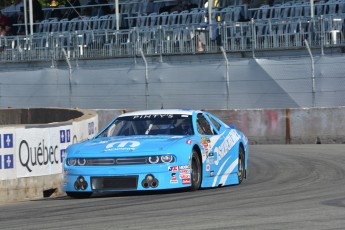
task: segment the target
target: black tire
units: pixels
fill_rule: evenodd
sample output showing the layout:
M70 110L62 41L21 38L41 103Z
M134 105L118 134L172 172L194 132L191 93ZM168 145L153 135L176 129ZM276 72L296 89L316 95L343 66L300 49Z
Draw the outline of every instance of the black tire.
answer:
M195 191L199 189L201 185L202 177L202 171L201 162L197 152L195 149L193 149L191 163L191 185L190 189L191 191Z
M68 196L72 198L82 199L91 197L92 193L93 192L66 192L67 196Z
M244 151L243 147L240 147L239 149L238 166L238 178L239 184L241 184L245 176L245 160Z

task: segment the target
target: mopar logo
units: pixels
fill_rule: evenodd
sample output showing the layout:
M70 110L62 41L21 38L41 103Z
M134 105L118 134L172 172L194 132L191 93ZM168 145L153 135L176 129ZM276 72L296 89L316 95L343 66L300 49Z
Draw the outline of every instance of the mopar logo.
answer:
M120 141L118 142L114 142L107 145L106 148L108 150L134 150L135 148L136 147L140 145L140 142L134 141Z

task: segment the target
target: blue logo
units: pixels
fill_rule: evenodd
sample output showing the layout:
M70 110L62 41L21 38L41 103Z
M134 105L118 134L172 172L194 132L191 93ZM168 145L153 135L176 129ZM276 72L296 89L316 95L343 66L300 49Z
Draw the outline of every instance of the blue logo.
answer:
M71 133L70 129L66 130L60 130L60 143L66 143L71 141Z
M13 148L13 134L5 134L3 135L4 139L3 141L4 145L4 148Z
M60 143L65 143L66 141L66 137L65 130L60 130Z
M2 169L2 156L0 154L0 169Z
M14 168L13 155L14 154L10 154L8 155L4 155L4 169L7 169Z

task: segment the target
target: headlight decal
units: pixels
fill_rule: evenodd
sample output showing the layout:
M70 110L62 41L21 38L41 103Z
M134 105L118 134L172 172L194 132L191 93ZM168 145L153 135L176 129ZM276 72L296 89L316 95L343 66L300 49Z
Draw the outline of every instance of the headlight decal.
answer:
M171 155L165 155L161 156L161 161L165 163L170 163L174 161L174 157Z
M159 161L159 157L157 156L150 156L149 158L148 156L149 163L152 164L157 164Z
M69 158L66 160L66 164L69 166L73 166L76 165L77 161L76 158Z

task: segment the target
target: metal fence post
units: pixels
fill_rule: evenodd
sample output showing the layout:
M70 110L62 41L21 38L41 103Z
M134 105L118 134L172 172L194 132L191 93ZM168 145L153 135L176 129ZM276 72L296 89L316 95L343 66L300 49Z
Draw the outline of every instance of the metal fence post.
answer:
M256 35L255 26L255 22L253 18L251 18L251 24L252 34L251 32L252 36L252 57L255 58L255 54L256 42Z
M143 52L142 48L138 49L140 50L140 53L144 61L145 65L145 91L146 105L146 109L148 109L148 96L149 98L148 91L148 66L146 58Z
M227 104L226 108L229 109L230 94L229 91L230 93L229 85L230 87L229 83L230 85L229 78L229 70L228 72L229 63L226 53L223 46L220 47L220 48L223 54L224 58L226 62L226 82L227 90L226 88L227 96Z
M322 14L320 18L321 28L321 32L320 36L321 42L320 40L321 46L321 54L323 57L324 53L324 41L325 35L324 20L323 16Z
M305 39L304 41L305 43L311 59L312 77L311 75L312 81L312 107L315 107L315 67L314 60L309 44L307 40Z

